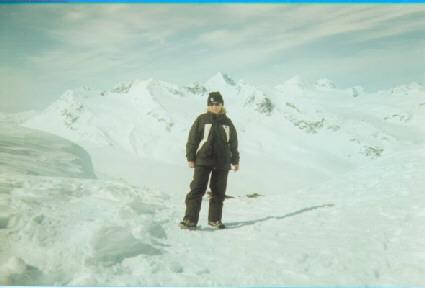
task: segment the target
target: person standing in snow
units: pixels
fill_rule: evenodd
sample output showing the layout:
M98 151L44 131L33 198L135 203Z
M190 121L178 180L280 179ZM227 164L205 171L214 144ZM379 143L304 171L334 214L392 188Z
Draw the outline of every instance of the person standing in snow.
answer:
M239 170L239 157L237 137L237 132L231 120L227 117L222 96L219 92L210 92L207 101L208 108L207 113L199 115L191 127L186 147L186 157L190 168L194 168L194 174L193 179L190 185L190 191L186 196L185 202L186 206L186 211L182 222L180 222L180 227L184 229L195 229L199 219L202 198L206 191L208 182L211 174L210 184L211 194L209 201L209 205L208 224L212 227L218 229L226 228L222 222L222 209L226 190L228 173L230 169Z

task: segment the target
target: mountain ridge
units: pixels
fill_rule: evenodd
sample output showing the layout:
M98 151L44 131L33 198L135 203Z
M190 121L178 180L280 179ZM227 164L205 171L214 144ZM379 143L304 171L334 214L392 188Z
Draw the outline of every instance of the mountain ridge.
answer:
M78 143L102 146L115 146L144 157L177 162L182 160L177 155L184 154L184 145L188 130L196 116L206 110L206 98L209 91L220 91L224 96L224 102L230 116L238 128L240 136L241 150L245 153L258 155L263 153L252 147L263 147L266 153L276 154L278 150L286 151L292 145L300 146L307 150L311 149L311 139L318 145L312 150L336 155L349 162L367 158L372 159L399 149L398 137L407 143L410 136L421 130L420 122L424 117L422 102L425 102L425 90L420 83L397 86L385 92L367 93L359 86L348 88L339 88L330 80L322 78L309 85L297 75L281 85L267 89L261 89L242 80L236 81L226 74L218 72L204 83L194 83L188 86L181 86L152 78L118 83L109 91L87 88L66 91L60 98L39 114L25 121L23 125L57 134ZM419 138L415 136L411 142L417 142ZM345 151L338 151L338 147L344 147ZM332 138L333 145L326 144ZM170 142L174 148L169 151ZM287 141L281 142L283 136ZM403 99L399 91L403 91Z

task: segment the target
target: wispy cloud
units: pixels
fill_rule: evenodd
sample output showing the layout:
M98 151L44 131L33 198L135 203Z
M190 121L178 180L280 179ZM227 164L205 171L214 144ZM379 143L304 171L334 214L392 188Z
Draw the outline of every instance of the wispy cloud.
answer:
M354 6L350 5L344 6L306 6L302 5L291 9L266 10L265 14L250 14L249 20L239 26L217 30L207 31L199 36L199 41L208 45L225 48L234 47L248 47L271 53L276 52L281 52L286 49L304 45L321 39L340 34L356 32L365 32L357 35L355 41L359 42L402 34L412 30L422 28L425 32L425 6L407 6L402 9L398 6L375 6L371 5L363 6ZM397 26L390 24L401 17L407 18L411 15L419 15L423 15L422 19L417 17L412 21Z
M425 7L421 5L290 5L232 4L216 5L178 4L174 5L146 4L96 5L54 5L8 6L0 11L0 38L6 45L0 49L0 58L22 72L24 81L30 86L49 79L64 90L75 83L102 85L127 78L142 77L158 77L183 83L200 80L218 71L226 71L247 79L254 77L259 82L277 79L276 70L284 62L287 73L297 70L309 71L305 65L307 59L314 57L314 62L325 71L332 71L331 63L357 61L352 67L366 65L371 54L367 49L378 49L377 43L383 43L384 39L395 38L400 40L385 51L378 51L394 57L399 54L398 65L413 65L411 59L418 56L419 51L400 53L410 45L424 45L423 36L407 40L408 35L425 30ZM10 84L9 93L22 91ZM348 67L345 74L338 70L348 78L351 72ZM30 46L26 44L25 37L31 38ZM343 49L344 53L333 53ZM344 59L338 59L340 55L344 54ZM32 77L27 77L30 70Z

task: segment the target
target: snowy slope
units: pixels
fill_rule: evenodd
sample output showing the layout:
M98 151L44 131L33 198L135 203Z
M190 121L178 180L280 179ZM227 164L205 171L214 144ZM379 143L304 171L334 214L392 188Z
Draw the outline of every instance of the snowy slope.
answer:
M281 195L261 195L255 199L243 196L227 199L225 203L227 230L213 231L202 221L199 231L182 231L175 224L182 212L178 206L182 201L182 195L167 196L157 190L133 187L123 182L57 177L14 175L1 175L1 182L9 188L1 190L10 196L10 208L17 212L8 228L10 246L0 268L3 284L82 285L140 285L144 286L219 285L271 285L275 284L320 285L370 285L374 284L411 285L423 285L425 269L424 232L424 172L425 150L420 146L415 150L395 154L388 158L374 161L339 178L310 188L293 191L282 191ZM206 209L202 209L201 219L206 219Z
M226 200L226 215L228 230L209 233L209 228L202 228L207 235L191 233L187 234L175 233L172 243L178 243L175 253L176 257L184 260L185 270L199 271L190 283L212 285L270 285L277 284L318 285L364 285L368 284L423 285L425 268L424 229L422 224L425 219L424 207L425 199L423 188L425 183L422 176L425 171L425 151L423 147L417 150L398 154L384 160L379 160L349 173L338 179L322 183L321 185L295 191L282 191L281 195L266 195L255 198L240 197ZM198 261L199 255L203 255L207 261ZM219 279L214 275L220 275Z
M164 161L180 161L175 158L169 158L178 153L170 153L166 155L161 151L168 150L176 152L169 143L182 142L183 132L195 114L188 113L180 108L193 106L193 99L186 97L172 85L159 81L150 79L145 81L135 81L128 84L124 90L122 84L108 92L103 91L91 90L87 88L75 91L69 90L57 101L47 108L45 112L26 122L26 126L49 131L79 143L90 144L99 147L115 147L129 151L141 156L147 156Z

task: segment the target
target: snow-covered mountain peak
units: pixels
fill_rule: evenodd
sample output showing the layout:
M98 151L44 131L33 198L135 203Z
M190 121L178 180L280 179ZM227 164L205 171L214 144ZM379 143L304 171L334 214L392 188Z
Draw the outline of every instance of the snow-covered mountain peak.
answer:
M126 96L126 95L136 101L141 101L145 102L161 96L162 95L172 95L182 97L184 93L182 93L181 89L178 85L164 81L152 78L141 80L135 80L127 82L122 82L117 84L110 92L116 95L119 94ZM102 96L108 95L107 93L103 93Z
M335 89L336 87L335 83L330 80L326 78L321 78L317 80L314 86L318 89Z
M177 85L172 83L154 79L150 79L149 81L144 82L144 88L151 96L152 97L156 99L161 98L165 98L169 97L176 98L180 98L184 96L184 93L183 93L181 88Z
M78 98L84 98L85 95L84 90L78 89L72 90L74 89L68 89L59 97L59 101L67 102L71 102L76 100Z
M87 93L84 93L84 90L78 89L74 90L71 89L67 90L60 96L58 100L51 105L48 109L50 108L51 109L58 110L58 108L65 108L71 106L79 106L83 100L83 99L88 98L88 97Z
M149 87L157 86L166 87L174 89L180 89L180 87L178 85L171 82L161 81L163 80L158 80L154 79L150 84Z
M199 95L203 95L208 93L207 88L202 84L198 82L195 82L193 83L183 87L184 90L187 91L192 94Z
M236 97L240 94L241 87L231 77L223 73L219 72L206 81L204 85L208 92L212 92L217 91L223 95L225 103L229 104L229 100L238 102L240 97Z
M235 79L234 81L229 75L224 73L219 72L217 73L206 81L205 86L210 87L213 89L218 89L214 87L237 86Z
M283 84L276 85L275 88L280 91L293 94L301 94L306 90L311 87L310 83L303 79L299 75L295 75L295 76L283 82Z
M413 132L422 118L416 111L423 111L423 92L413 93L412 97L404 97L399 93L392 96L390 90L381 96L374 93L366 93L361 86L342 89L318 88L314 85L310 85L299 76L292 77L283 83L280 89L261 88L241 80L234 85L229 84L223 73L218 73L204 85L197 83L187 86L180 86L167 82L154 79L132 81L116 84L114 92L110 91L103 94L94 89L67 90L61 97L43 112L27 121L28 127L40 128L79 143L94 143L94 145L120 147L129 152L160 159L173 158L160 152L172 142L184 142L187 130L196 115L204 111L207 103L206 97L210 91L218 91L223 95L225 106L242 132L254 122L283 123L280 129L273 128L270 132L264 132L263 136L269 139L279 139L280 135L288 135L293 133L301 138L309 134L333 134L325 136L341 142L349 142L351 155L358 153L356 149L362 153L364 147L385 147L387 152L395 142L379 142L381 138L392 139L393 133L399 133L401 138L410 140L409 135L414 133L395 132L381 131L381 122L410 125ZM393 89L412 91L420 91L424 87L416 82ZM318 81L321 87L331 87L336 86L326 78ZM247 136L242 133L241 137L247 137L249 143L258 141L255 135ZM369 117L370 124L365 125L361 117ZM258 130L265 129L259 123ZM253 145L254 155L258 151ZM358 96L366 96L353 100Z
M293 86L297 86L303 88L307 88L310 86L308 82L299 75L295 75L284 82L284 85Z
M136 81L131 81L127 82L121 82L115 85L111 90L112 93L124 93L124 94L128 93L131 88Z
M400 85L390 89L390 93L394 95L406 95L412 93L424 93L425 91L425 87L423 84L416 82L411 82L411 83L404 85Z
M239 86L249 85L248 82L247 83L244 79L240 79L237 83L238 87Z

